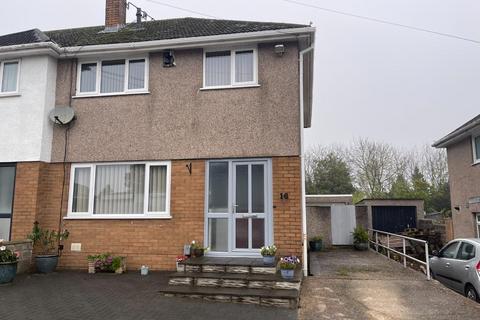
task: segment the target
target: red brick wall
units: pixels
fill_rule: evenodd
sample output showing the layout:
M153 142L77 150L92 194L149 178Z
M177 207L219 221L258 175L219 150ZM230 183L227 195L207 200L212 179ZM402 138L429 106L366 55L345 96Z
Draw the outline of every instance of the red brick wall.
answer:
M42 163L38 162L25 162L23 163L18 163L16 169L16 174L12 223L11 240L13 241L26 239L27 234L31 231L34 222L39 208L39 196L38 198L39 189L38 185L41 173Z
M84 269L88 266L86 258L89 254L96 254L104 252L110 252L114 254L126 256L128 268L136 269L143 265L148 265L152 269L173 269L175 265L175 257L183 253L183 245L194 240L203 242L204 210L204 189L205 161L192 161L192 176L185 167L191 161L172 161L171 215L173 219L159 220L65 220L65 226L70 232L70 237L65 245L66 249L62 257L60 266L65 268ZM70 246L72 242L82 243L82 252L70 252Z
M60 268L87 269L86 257L90 254L109 252L127 257L127 264L130 269L136 269L144 263L154 269L173 269L175 265L175 256L182 254L183 245L193 240L203 242L204 232L205 160L172 161L171 210L172 219L156 220L63 220L63 224L70 232L70 237L65 243L65 249L60 260ZM30 232L33 223L36 219L42 227L57 230L59 220L63 172L63 164L29 163L20 163L17 167L13 229L14 240L24 239L26 234ZM281 157L272 159L273 169L274 240L279 249L280 254L302 255L300 200L300 157ZM65 216L67 209L70 165L66 165L66 184L62 211ZM73 242L82 244L81 252L70 252L70 245ZM280 193L288 193L288 200L280 200ZM192 174L190 175L185 165L192 163Z
M121 25L125 25L126 21L126 0L106 0L105 19L105 23L106 27L115 27Z
M278 157L272 159L273 183L273 199L274 241L281 255L292 254L302 257L302 233L301 200L301 162L299 157ZM280 193L288 193L288 200L284 200L280 199Z

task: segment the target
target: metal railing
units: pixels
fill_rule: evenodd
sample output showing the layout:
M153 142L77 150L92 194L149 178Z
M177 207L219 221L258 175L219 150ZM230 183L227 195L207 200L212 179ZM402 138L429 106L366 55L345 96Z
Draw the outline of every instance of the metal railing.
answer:
M387 257L390 258L390 252L393 252L403 257L403 264L406 269L407 265L407 259L412 260L426 267L426 272L427 280L431 279L430 271L429 254L428 242L423 240L413 238L401 235L373 229L367 229L371 232L372 238L369 237L369 243L371 243L375 246L375 250L370 249L379 253L379 247L383 248L387 250ZM420 260L414 257L409 256L406 252L406 240L416 242L424 245L425 251L425 261ZM398 251L390 247L390 238L402 239L402 244L403 252ZM387 242L386 246L379 242L379 235L386 236Z

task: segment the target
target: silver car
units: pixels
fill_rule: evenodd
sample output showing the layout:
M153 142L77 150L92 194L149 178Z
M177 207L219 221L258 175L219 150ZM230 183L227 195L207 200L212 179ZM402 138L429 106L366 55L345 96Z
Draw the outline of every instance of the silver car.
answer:
M430 259L430 266L433 278L436 279L448 287L463 294L470 299L480 302L480 238L472 239L455 239L446 244L439 252L433 251L433 255Z

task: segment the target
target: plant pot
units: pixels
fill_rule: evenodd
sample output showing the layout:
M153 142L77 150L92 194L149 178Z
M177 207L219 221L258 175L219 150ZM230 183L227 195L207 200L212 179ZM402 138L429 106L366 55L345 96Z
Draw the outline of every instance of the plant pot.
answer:
M264 265L273 265L275 262L275 256L263 256L263 261Z
M194 249L193 252L193 256L196 257L202 257L204 254L204 249Z
M90 274L94 274L95 272L95 263L93 261L89 261L88 264L88 273Z
M3 262L5 263L0 263L0 284L3 284L12 282L16 275L17 267L17 263L19 262Z
M176 263L176 268L177 272L184 272L185 270L185 265L183 263L177 262Z
M36 266L37 272L42 273L49 273L54 272L56 268L58 263L58 255L37 255L35 259L36 261Z
M317 240L315 241L309 241L310 249L310 251L314 252L321 251L322 249L323 241L321 240Z
M295 270L293 269L281 269L281 274L282 278L287 279L289 280L294 278L294 274Z
M362 243L355 243L354 246L355 250L361 251L365 251L368 250L369 246L368 243L364 242Z

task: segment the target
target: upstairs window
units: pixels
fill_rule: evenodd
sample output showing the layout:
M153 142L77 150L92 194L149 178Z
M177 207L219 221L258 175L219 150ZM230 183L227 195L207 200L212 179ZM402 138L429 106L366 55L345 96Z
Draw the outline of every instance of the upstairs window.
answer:
M0 63L0 93L14 93L18 92L19 68L19 61L5 61Z
M256 49L240 49L242 50L208 51L204 53L204 88L215 88L253 85L257 84L257 53Z
M480 135L478 135L472 137L473 153L474 163L480 163Z
M148 72L148 65L146 57L139 59L108 60L92 62L86 62L79 65L78 75L77 95L104 95L141 92L148 90L147 86L148 82L147 76Z

